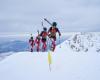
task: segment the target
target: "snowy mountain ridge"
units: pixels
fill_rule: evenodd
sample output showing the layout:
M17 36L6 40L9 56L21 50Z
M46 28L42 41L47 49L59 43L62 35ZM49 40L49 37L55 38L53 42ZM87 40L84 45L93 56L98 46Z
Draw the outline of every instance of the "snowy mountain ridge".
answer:
M80 32L74 33L75 32L71 33L63 33L60 41L62 43L64 40L69 48L70 49L75 52L87 52L92 50L92 48L95 52L99 52L100 50L100 33L98 32ZM10 37L10 40L7 36L7 38L4 38L6 40L8 40L1 43L0 44L0 60L1 60L14 53L17 52L29 51L29 46L28 42L25 42L28 40L28 36L26 37L25 38L25 34L23 38L20 37L20 39L17 34L17 37L13 35L15 37ZM58 38L57 45L59 45L59 40ZM1 37L1 42L3 39L3 37L2 39Z
M67 44L67 40L62 43L62 44L57 46L55 52L50 52L52 58L51 71L49 70L48 57L48 52L19 52L9 56L0 62L0 76L1 80L68 80L99 80L100 78L99 73L100 75L100 55L92 49L90 52L90 49L87 53L85 52L76 52L71 50L68 43Z
M86 52L92 48L95 48L95 51L99 52L100 50L100 33L98 32L82 32L75 34L68 40L69 44L69 45L72 50L77 52L82 51Z

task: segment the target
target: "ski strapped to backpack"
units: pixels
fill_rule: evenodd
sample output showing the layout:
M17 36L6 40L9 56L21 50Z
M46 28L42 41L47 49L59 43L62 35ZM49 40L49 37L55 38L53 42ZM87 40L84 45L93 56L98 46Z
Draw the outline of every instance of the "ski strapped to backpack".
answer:
M51 24L45 17L44 20L52 26L52 22Z

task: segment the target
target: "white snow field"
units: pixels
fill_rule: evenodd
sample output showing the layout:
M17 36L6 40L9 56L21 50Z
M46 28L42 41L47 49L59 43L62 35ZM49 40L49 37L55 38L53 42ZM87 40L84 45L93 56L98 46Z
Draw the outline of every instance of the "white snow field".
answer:
M100 53L96 51L94 47L91 47L87 52L83 51L78 51L80 52L74 51L73 51L69 45L69 41L67 40L62 43L62 44L57 46L55 52L50 52L51 54L52 62L51 67L51 71L49 70L48 57L48 52L19 52L9 56L4 59L5 60L0 61L0 80L100 80Z

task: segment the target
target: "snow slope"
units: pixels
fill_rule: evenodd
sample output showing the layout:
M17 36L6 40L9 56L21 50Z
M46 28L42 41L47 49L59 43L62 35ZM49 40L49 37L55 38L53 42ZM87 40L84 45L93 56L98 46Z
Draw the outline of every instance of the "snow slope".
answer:
M87 52L76 52L72 51L72 50L69 46L69 45L68 41L66 41L61 44L61 49L59 44L54 52L55 53L51 52L52 59L52 63L51 68L52 68L51 72L49 71L48 60L48 52L43 53L41 52L37 53L37 52L30 53L32 52L20 52L16 54L14 54L8 57L0 62L0 80L100 80L100 54L98 53L93 49L92 49Z

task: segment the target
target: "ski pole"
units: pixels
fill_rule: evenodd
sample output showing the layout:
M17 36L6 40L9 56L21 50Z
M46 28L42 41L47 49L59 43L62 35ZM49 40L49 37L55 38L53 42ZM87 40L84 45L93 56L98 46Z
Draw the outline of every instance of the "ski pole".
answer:
M43 27L43 22L41 22L41 23Z
M49 64L49 69L51 73L51 64Z
M60 37L59 35L59 43L61 49L61 44Z
M47 38L47 51L49 48L49 38Z
M42 20L41 24L43 28L45 27L43 23L43 22Z

